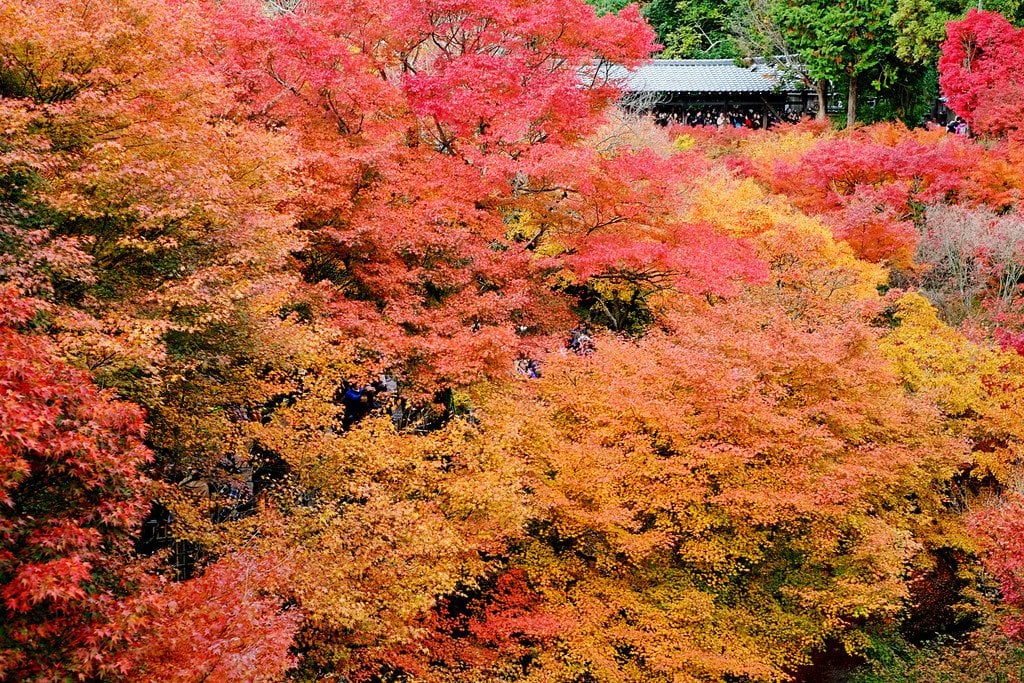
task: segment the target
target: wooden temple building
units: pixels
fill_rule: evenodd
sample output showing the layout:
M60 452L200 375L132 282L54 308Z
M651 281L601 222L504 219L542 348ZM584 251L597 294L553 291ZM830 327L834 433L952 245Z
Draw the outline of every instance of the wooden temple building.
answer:
M806 114L813 115L817 107L816 95L797 81L784 75L779 69L765 62L755 62L746 66L729 59L696 60L692 59L674 60L654 60L630 71L622 67L610 67L608 76L623 83L625 94L622 103L628 109L653 112L660 120L684 121L695 112L737 111L756 116L764 128L772 122Z

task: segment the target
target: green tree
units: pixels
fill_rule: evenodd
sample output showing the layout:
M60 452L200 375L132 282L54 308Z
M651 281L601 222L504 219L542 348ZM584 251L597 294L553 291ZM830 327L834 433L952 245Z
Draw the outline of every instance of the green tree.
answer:
M946 38L946 26L948 22L962 19L968 10L979 7L989 11L998 12L1017 25L1024 21L1024 0L935 0L896 0L896 8L890 20L896 32L896 55L902 61L913 64L934 64L939 52L939 44Z
M818 101L817 118L824 119L827 115L827 100L829 81L824 78L816 78L811 75L788 42L786 33L776 21L773 9L776 0L738 0L738 5L733 15L730 29L741 56L745 58L759 58L766 59L789 77L815 89Z
M960 17L963 13L963 0L897 0L895 11L891 18L891 23L896 33L896 55L903 61L920 64L934 62L937 56L939 44L945 37L947 23Z
M645 15L658 33L659 40L665 47L661 57L684 58L732 58L740 56L738 45L730 29L734 16L739 10L742 3L738 0L654 0L646 8Z
M866 77L873 77L873 83L883 88L890 81L891 71L887 64L894 50L895 34L890 21L896 8L894 0L780 0L773 5L774 19L783 30L789 44L796 50L812 77L845 83L848 89L847 114L847 126L856 123L859 87Z
M611 13L616 14L625 7L630 4L628 0L588 0L588 4L594 7L600 17L601 16Z

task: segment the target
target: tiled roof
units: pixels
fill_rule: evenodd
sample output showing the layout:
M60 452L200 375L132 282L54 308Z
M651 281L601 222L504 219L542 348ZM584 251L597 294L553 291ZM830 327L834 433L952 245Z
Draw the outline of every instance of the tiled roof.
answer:
M624 89L630 92L771 92L779 87L782 79L778 71L771 66L756 63L748 67L739 66L732 60L721 59L717 60L655 60L630 71L620 67L610 67L609 77L625 79Z

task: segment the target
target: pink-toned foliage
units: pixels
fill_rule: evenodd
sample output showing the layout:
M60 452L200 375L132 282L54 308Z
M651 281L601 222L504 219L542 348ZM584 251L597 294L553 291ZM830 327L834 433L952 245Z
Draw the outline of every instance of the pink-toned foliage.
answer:
M1016 213L999 215L982 207L972 209L964 206L933 205L926 209L916 259L923 270L919 281L948 319L958 321L978 313L983 313L999 324L1001 342L1012 337L1013 321L1019 317L1021 279L1024 273L1024 224Z
M986 508L972 516L970 520L972 531L986 542L985 565L999 583L1003 604L1006 613L1003 623L1005 632L1018 639L1024 637L1024 497L1013 491L993 506Z

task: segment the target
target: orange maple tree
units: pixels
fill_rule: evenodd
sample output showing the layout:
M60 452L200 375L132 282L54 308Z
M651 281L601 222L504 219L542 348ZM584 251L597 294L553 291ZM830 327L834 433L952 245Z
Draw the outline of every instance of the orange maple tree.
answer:
M595 353L585 359L557 355L546 359L543 378L484 401L482 424L513 454L527 461L540 513L514 556L537 592L573 617L563 650L553 649L536 663L554 679L577 666L599 680L680 680L745 676L760 680L781 679L830 639L855 652L868 647L872 633L900 614L909 595L908 577L925 552L933 518L943 516L944 501L932 486L955 470L964 446L946 436L932 407L906 395L863 323L811 330L760 301L756 308L737 304L676 314L676 332L653 334L638 342L599 336Z

